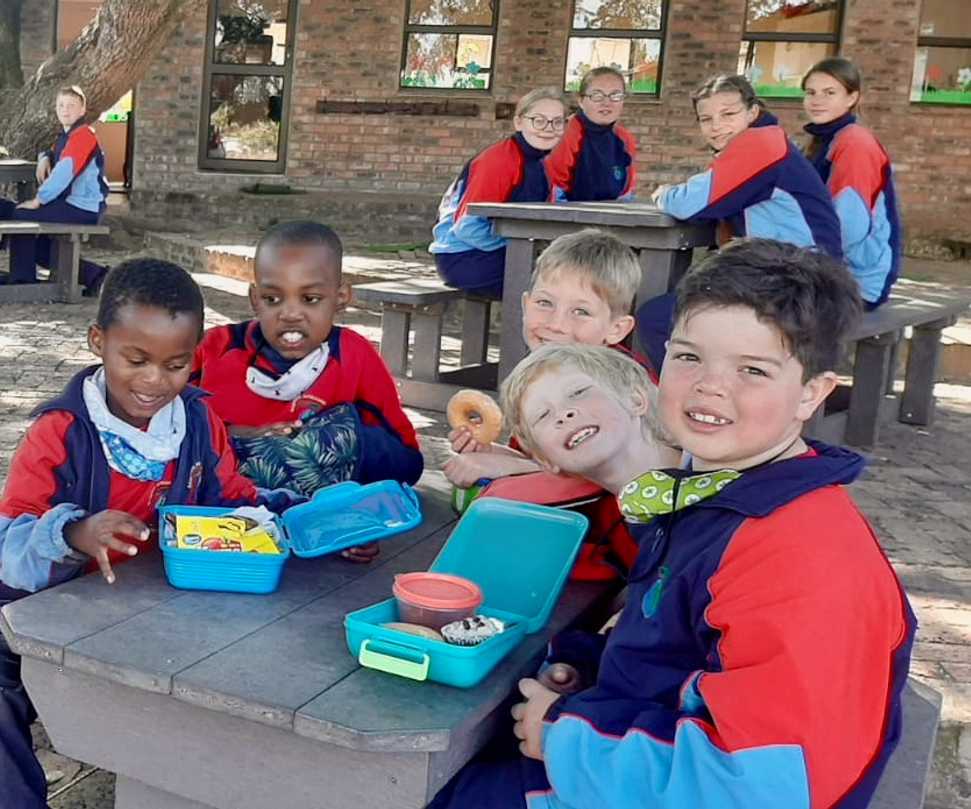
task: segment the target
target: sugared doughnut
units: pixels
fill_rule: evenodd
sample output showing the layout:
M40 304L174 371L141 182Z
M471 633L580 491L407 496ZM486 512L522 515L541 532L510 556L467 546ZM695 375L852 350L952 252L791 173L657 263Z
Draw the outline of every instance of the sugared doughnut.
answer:
M411 623L399 622L382 623L382 627L432 640L442 641L444 637L437 631L425 626Z
M464 389L453 395L447 404L446 415L449 424L454 430L463 427L467 428L476 442L483 445L489 445L498 438L501 431L502 421L502 413L497 403L488 395L476 390Z

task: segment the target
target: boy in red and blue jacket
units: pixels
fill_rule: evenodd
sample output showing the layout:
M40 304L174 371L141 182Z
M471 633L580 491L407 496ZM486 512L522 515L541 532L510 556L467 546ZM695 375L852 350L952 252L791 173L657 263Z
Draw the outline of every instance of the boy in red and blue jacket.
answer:
M264 504L278 511L299 500L290 491L260 491L236 472L236 462L224 425L208 408L201 391L187 386L193 353L202 333L203 301L199 288L184 269L163 261L136 259L118 265L106 279L95 324L89 330L89 345L103 363L78 372L61 395L42 405L13 459L0 506L0 605L98 568L110 584L116 579L113 565L137 554L150 536L159 504L226 506ZM0 636L0 771L3 775L0 809L46 809L46 781L31 747L30 724L36 715L20 680L20 661Z
M479 764L461 773L429 806L483 809L594 807L786 807L866 807L901 732L901 701L916 624L904 593L871 528L843 488L860 473L864 460L850 451L801 439L801 428L833 388L840 341L861 310L855 282L843 266L821 254L766 240L741 240L689 272L678 287L677 319L659 384L659 424L691 455L691 469L646 470L638 461L651 451L646 380L632 384L611 367L621 355L582 345L544 348L526 358L506 382L506 408L521 435L551 466L595 480L615 493L640 542L626 606L610 635L566 634L555 639L541 678L520 681L524 701L511 709L523 757L503 764Z

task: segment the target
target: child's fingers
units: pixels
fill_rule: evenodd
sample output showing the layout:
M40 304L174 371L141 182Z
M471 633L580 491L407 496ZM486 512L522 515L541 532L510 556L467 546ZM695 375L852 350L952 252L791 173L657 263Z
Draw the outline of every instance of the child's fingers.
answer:
M133 516L124 512L113 512L108 526L112 535L120 535L143 542L148 540L150 536L150 529L145 523Z
M137 555L138 551L137 547L114 536L108 536L102 540L102 546L111 549L129 556Z
M97 553L95 558L102 574L107 583L114 584L115 578L106 549L103 546Z
M372 542L361 546L356 546L348 548L341 552L342 557L351 561L361 563L369 563L381 552L377 542Z

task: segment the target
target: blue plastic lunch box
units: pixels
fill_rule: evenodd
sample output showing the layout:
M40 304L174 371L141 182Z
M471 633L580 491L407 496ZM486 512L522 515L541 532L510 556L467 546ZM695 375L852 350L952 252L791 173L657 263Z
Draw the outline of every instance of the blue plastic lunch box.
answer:
M483 498L472 503L428 570L457 575L474 581L483 590L484 602L479 613L501 619L506 625L505 631L476 646L466 647L407 634L381 625L399 620L396 600L392 598L345 615L347 646L362 666L417 680L428 680L463 688L476 685L529 634L542 630L547 624L578 553L589 522L586 517L576 512L495 498Z
M365 485L347 481L318 490L310 501L290 508L279 519L283 540L280 555L180 548L174 546L174 527L165 519L167 515L221 516L232 512L231 508L176 506L159 508L160 543L166 575L170 584L176 588L253 593L269 593L277 589L284 564L292 552L299 557L316 557L368 542L387 538L412 529L422 522L418 496L410 486L393 481L381 481Z

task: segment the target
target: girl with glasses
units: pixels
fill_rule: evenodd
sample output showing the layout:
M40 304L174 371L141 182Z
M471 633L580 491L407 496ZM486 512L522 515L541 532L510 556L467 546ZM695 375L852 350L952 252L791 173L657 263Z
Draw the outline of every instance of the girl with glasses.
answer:
M587 72L582 78L578 92L579 111L570 118L561 142L547 161L548 171L556 200L587 201L631 199L636 185L636 142L632 134L619 123L626 94L626 83L623 73L611 67L598 67Z
M535 202L549 200L550 187L542 161L561 139L565 124L565 105L560 91L553 87L542 87L529 92L518 101L514 117L515 134L487 148L471 159L446 191L439 206L439 219L433 230L433 241L428 250L434 255L439 274L446 284L475 294L498 299L502 294L506 241L495 234L492 224L488 219L467 214L467 206L472 203Z

